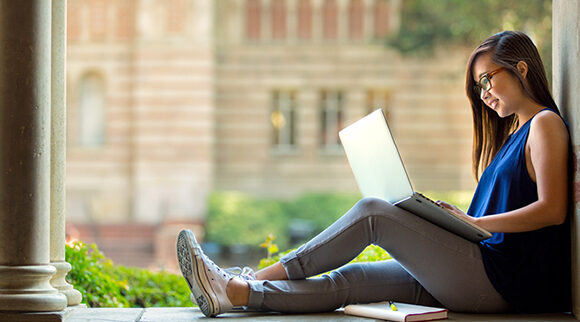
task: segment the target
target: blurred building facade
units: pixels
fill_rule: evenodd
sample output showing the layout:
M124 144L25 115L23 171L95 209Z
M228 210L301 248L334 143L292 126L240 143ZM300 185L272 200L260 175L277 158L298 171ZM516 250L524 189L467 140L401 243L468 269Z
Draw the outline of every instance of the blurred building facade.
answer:
M460 48L440 50L431 56L406 57L385 45L384 38L396 31L400 22L400 0L68 0L67 99L68 105L67 188L67 218L70 233L86 241L94 241L117 263L145 266L155 264L170 268L175 266L174 241L178 229L188 227L202 234L207 197L213 190L238 190L261 196L288 197L311 191L358 191L338 138L338 130L378 107L384 109L415 188L423 190L449 190L472 189L475 184L471 174L471 115L464 93L465 64L470 49Z

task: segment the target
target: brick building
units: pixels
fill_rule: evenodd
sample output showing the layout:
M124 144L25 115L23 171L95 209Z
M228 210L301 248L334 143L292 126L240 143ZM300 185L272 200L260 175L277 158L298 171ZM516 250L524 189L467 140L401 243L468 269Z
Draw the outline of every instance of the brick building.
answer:
M338 139L336 131L378 107L384 108L415 187L422 190L453 190L472 189L474 184L470 171L471 117L464 91L464 67L470 48L441 49L430 57L405 57L384 45L384 37L398 29L401 0L68 0L67 99L68 103L67 190L67 222L87 241L95 241L115 262L143 266L151 265L151 255L159 265L174 267L174 238L179 229L186 227L202 232L208 194L214 190L238 190L261 196L290 197L309 191L358 191Z

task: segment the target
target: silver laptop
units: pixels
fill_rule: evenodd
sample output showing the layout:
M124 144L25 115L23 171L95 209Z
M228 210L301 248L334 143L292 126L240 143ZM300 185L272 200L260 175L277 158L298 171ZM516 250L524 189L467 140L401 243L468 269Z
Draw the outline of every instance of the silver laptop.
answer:
M492 237L489 232L453 214L423 195L414 191L382 111L382 109L378 109L347 127L338 133L361 193L365 197L376 197L387 201L392 204L411 212L445 229L471 241L477 242Z

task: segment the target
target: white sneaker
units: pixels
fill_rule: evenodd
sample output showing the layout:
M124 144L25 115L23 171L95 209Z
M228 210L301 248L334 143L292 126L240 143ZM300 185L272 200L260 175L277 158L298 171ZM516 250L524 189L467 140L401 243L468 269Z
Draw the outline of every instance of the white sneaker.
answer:
M177 251L178 259L181 271L188 284L194 298L204 315L208 317L214 317L221 313L229 311L234 307L226 295L226 285L233 276L220 268L205 256L193 233L189 230L183 230L178 234L177 245Z

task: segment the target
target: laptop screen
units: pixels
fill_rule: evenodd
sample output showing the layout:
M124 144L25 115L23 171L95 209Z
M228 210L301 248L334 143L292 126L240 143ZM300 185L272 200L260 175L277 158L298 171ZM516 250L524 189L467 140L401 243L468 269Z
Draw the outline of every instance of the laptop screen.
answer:
M393 204L410 197L413 193L412 187L381 108L373 112L340 131L339 136L359 188L364 197L375 197L383 199Z

